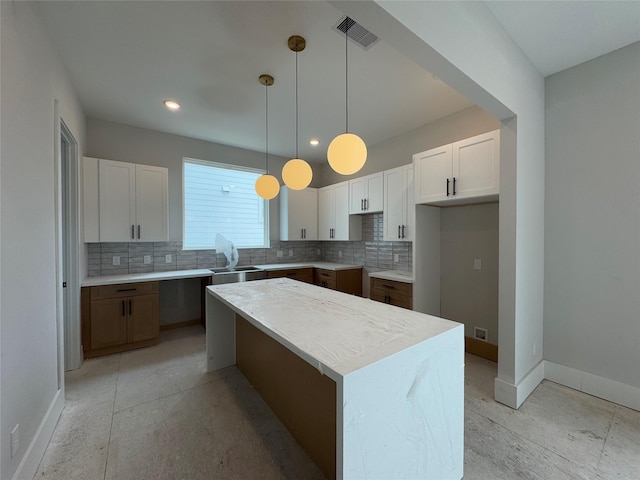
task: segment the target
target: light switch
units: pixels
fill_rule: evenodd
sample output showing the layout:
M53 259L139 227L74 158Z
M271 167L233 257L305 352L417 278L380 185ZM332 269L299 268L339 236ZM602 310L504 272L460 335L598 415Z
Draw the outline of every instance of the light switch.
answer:
M283 251L281 250L277 250L276 254L277 258L279 258L283 257Z
M481 270L481 259L474 259L474 267L473 265L474 270Z
M295 250L291 249L289 251L289 257L293 257L294 255L294 251Z
M120 256L113 256L112 259L112 265L117 266L121 265L120 264Z
M143 260L144 264L151 264L151 255L144 255Z
M395 254L394 253L393 258L394 263L399 263L399 254Z
M165 257L165 263L171 263L172 261L172 255L170 254L166 254Z
M343 255L342 250L339 250L338 252L338 256L341 258Z

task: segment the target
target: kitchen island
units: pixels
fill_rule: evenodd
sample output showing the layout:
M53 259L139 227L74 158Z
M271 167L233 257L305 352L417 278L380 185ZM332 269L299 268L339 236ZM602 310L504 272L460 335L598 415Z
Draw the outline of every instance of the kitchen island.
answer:
M322 470L328 478L420 478L461 479L463 466L464 340L461 324L284 278L207 287L207 368L211 371L237 364L239 368Z

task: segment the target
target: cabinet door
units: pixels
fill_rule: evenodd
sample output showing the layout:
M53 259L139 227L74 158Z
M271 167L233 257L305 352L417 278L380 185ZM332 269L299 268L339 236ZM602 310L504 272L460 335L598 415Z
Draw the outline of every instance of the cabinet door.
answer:
M366 195L366 200L365 209L366 213L383 212L383 193L384 189L383 184L384 183L383 176L383 172L381 172L365 177L367 194Z
M128 342L136 342L155 338L159 336L159 297L156 293L152 295L145 295L126 298L126 308L128 316L128 321L127 325L128 329L127 336Z
M100 208L99 203L99 160L95 158L84 157L82 165L83 189L82 196L83 194L82 206L84 223L83 227L84 233L84 242L100 242L100 226L99 222L100 216L99 212Z
M111 298L113 299L97 300L91 302L90 343L90 349L93 350L121 345L127 343L127 316L126 303L127 299L123 298Z
M143 165L136 165L136 194L135 198L136 212L136 229L135 234L136 240L145 241L168 241L168 168Z
M402 167L389 170L384 172L384 192L385 194L383 216L383 239L386 241L397 241L402 240L402 227L405 223L406 218L407 192L405 186L405 171Z
M412 157L414 158L415 203L429 203L448 199L447 192L447 180L452 178L452 147L450 144L440 147L416 154ZM450 183L449 188L449 193L452 194L452 186Z
M355 179L349 181L349 214L359 214L365 212L364 205L364 201L367 195L366 190L367 183L366 182L366 177L363 177Z
M318 189L312 188L296 191L283 186L280 193L280 210L281 240L318 240Z
M460 141L453 144L453 175L456 179L455 198L474 197L499 194L499 155L500 143L499 130L491 132Z
M319 227L318 238L320 240L331 240L331 233L334 228L335 216L335 195L333 186L330 186L319 189L318 194L318 223Z
M135 184L136 164L100 159L99 164L99 186L100 242L127 242L135 239L135 207L136 203L135 192Z
M414 165L411 164L404 167L403 173L404 177L405 199L405 220L404 241L414 241L415 215L414 172Z
M335 209L334 231L333 240L349 240L350 227L349 218L349 182L343 182L338 184L334 185Z

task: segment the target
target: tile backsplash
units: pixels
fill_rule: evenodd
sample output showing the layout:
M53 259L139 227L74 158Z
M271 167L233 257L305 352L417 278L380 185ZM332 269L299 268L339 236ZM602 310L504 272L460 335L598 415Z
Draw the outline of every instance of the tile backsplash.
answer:
M338 242L328 241L286 241L272 240L270 248L240 249L238 265L255 265L323 261L364 266L370 272L381 270L399 270L410 271L412 267L412 242L383 242L382 213L363 215L363 240ZM170 242L126 243L88 243L88 276L116 275L221 267L226 266L226 257L211 250L182 250L182 242ZM115 256L120 263L113 266ZM398 262L393 261L394 255L398 255ZM282 251L282 257L278 257L278 251ZM151 263L145 263L145 256Z

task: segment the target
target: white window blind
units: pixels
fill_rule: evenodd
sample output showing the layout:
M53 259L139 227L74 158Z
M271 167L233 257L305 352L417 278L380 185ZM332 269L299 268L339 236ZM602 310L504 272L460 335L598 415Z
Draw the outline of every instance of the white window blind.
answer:
M268 203L256 194L254 186L256 179L265 172L257 170L216 163L190 159L183 159L183 249L215 249L215 234L219 233L235 244L236 248L260 248L268 246Z

